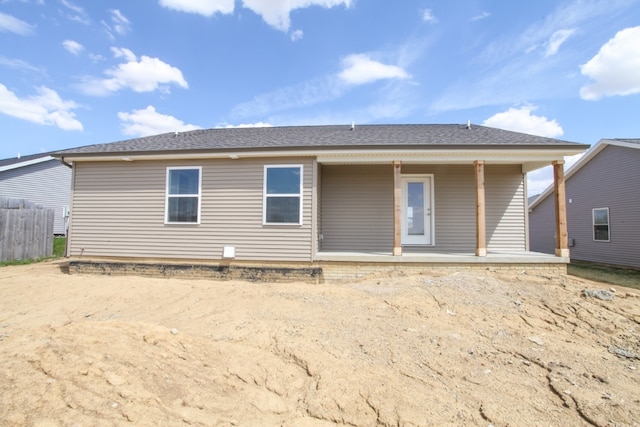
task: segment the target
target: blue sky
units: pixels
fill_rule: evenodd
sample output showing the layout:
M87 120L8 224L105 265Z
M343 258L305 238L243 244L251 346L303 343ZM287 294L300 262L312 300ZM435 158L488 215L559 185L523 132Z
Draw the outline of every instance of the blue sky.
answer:
M171 131L201 128L264 125L411 123L474 123L591 144L602 138L640 138L640 0L574 0L560 1L464 0L444 1L404 0L128 0L96 1L64 0L0 0L0 126L3 132L0 159ZM529 194L540 192L552 179L548 168L530 173Z

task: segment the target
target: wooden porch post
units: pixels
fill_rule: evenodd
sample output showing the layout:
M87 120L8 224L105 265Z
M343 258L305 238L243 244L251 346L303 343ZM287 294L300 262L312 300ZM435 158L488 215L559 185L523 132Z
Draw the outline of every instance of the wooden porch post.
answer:
M486 236L485 195L484 167L485 163L484 161L475 161L474 163L476 184L476 253L475 251L476 256L483 257L487 255Z
M556 227L556 244L555 255L559 257L569 257L568 240L568 235L566 215L566 200L565 189L564 166L564 161L555 161L552 162L554 174L554 196Z
M402 256L401 231L401 208L402 198L401 175L401 161L393 161L394 175L394 227L393 250L393 256Z

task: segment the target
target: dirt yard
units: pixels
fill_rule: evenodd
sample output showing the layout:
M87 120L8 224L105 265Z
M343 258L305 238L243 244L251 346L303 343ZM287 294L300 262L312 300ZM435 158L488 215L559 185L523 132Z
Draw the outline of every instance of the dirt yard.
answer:
M432 425L525 426L640 426L640 292L606 285L566 277L540 277L523 273L448 274L372 277L355 282L322 285L230 282L62 274L55 262L0 268L0 425L59 426L236 426L423 426Z

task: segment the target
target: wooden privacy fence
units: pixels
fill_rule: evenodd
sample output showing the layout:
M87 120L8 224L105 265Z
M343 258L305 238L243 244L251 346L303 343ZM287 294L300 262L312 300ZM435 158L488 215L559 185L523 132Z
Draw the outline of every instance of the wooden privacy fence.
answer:
M0 197L0 262L31 259L51 256L53 251L53 241L54 213L53 209L47 209L26 200Z

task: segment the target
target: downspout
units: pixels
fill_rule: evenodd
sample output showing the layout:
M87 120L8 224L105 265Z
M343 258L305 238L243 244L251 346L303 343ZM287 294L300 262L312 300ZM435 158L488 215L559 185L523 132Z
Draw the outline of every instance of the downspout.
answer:
M71 185L70 193L69 208L67 222L65 225L66 227L66 238L65 257L70 257L71 241L71 219L73 208L72 209L74 195L75 185L75 174L76 170L73 165L64 161L64 156L59 159L61 163L71 169L71 180L70 187Z
M70 164L66 162L65 163L64 157L61 157L60 160L61 163L71 169L73 169L73 168L72 164Z

